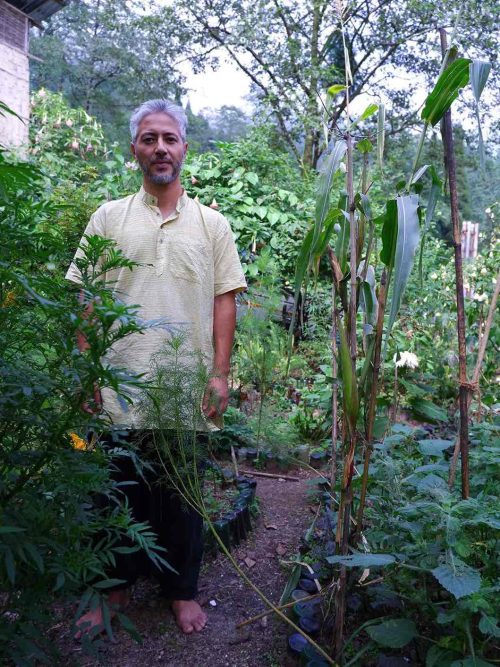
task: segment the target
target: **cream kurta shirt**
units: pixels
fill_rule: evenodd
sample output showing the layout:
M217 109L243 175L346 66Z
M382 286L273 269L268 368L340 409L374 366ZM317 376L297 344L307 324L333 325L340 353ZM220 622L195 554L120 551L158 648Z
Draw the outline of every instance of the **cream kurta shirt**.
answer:
M126 257L141 265L132 270L125 268L111 270L103 277L111 286L116 298L127 304L139 306L138 317L149 326L142 334L132 334L117 342L106 356L106 363L118 368L125 368L134 373L149 373L152 355L158 352L175 331L182 331L186 338L186 348L190 351L200 353L208 370L212 370L214 352L213 341L213 313L214 297L230 291L240 291L246 289L246 282L228 221L220 213L189 198L185 191L177 202L176 211L164 220L157 205L157 199L142 188L137 194L106 203L93 214L84 234L97 235L113 240ZM103 391L103 409L113 424L133 428L139 426L134 408L118 398L114 391L106 387ZM72 263L65 277L76 283L82 282L78 268ZM83 254L80 248L74 258Z

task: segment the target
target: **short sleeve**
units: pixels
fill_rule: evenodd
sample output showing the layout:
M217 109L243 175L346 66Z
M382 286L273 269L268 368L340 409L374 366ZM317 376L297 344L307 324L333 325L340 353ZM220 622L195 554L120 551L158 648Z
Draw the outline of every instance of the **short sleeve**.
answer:
M217 296L232 291L238 292L246 290L247 285L237 250L229 224L225 218L222 218L221 229L214 246L214 295Z
M91 236L95 235L105 237L105 233L104 216L102 210L98 209L91 217L82 237L78 248L66 274L65 278L70 281L79 285L82 284L81 273L74 261L84 256L84 248L86 243L85 236Z

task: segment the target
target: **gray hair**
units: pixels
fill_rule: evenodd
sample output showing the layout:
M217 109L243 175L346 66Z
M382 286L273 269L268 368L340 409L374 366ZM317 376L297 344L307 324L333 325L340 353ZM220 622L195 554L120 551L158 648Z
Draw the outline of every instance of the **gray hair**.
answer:
M178 125L182 141L186 142L187 117L182 107L166 99L153 99L143 103L133 111L130 121L130 131L133 144L136 141L140 122L148 115L155 113L163 113L171 117Z

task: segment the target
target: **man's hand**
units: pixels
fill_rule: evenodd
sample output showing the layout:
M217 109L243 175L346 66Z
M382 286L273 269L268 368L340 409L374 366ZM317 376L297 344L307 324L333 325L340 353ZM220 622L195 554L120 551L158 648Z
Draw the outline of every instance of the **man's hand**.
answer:
M228 406L229 398L229 390L227 376L214 376L209 379L205 392L202 405L203 413L207 419L213 419L219 416L222 416Z
M102 408L102 399L101 392L97 383L94 383L93 399L90 400L88 399L83 402L81 406L82 411L88 414L94 415L100 413Z

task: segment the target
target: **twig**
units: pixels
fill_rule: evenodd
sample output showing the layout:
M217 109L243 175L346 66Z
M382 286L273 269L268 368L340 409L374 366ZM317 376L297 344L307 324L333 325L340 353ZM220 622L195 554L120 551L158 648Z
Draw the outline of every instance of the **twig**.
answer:
M303 598L298 601L292 601L275 608L281 610L289 608L293 606L298 602L306 602L310 600L316 599L323 596L327 589L323 590L310 596ZM268 615L274 611L269 609L261 613L237 624L235 629L239 629L244 626L252 623Z
M266 473L258 471L251 471L242 469L241 472L248 475L259 476L263 477L279 479L283 479L287 481L294 481L298 482L301 481L299 477L283 475L278 474Z

